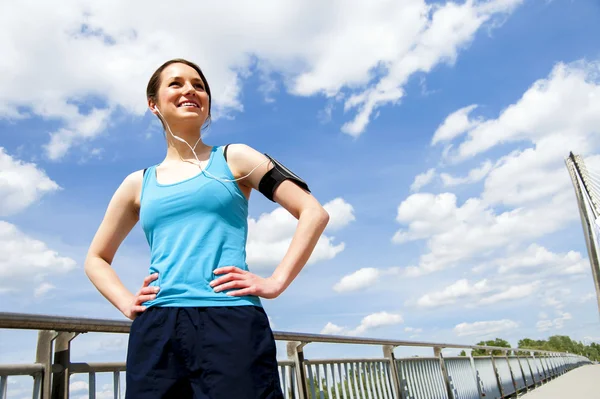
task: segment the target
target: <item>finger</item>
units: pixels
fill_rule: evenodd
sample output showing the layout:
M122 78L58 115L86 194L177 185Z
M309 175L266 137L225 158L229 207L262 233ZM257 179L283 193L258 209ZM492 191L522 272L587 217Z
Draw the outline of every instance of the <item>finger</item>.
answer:
M215 269L213 273L215 274L234 273L243 273L245 272L241 269L235 266L227 266L223 267Z
M225 294L231 296L235 296L235 297L239 296L254 295L259 295L255 286L251 286L246 288L231 291Z
M140 304L148 301L153 300L156 298L156 295L154 294L150 295L141 295L137 297L136 298L136 304Z
M158 278L158 273L154 273L145 277L143 283L143 287L147 287L150 283Z
M145 287L141 289L140 290L137 295L144 295L155 294L159 292L160 288L155 286L153 287Z
M244 275L239 274L235 273L230 273L226 275L216 279L212 281L209 285L212 287L231 281L235 280L239 280L244 278Z
M135 313L139 313L143 312L148 308L144 306L134 306L133 305L132 310Z
M214 288L214 292L218 292L230 289L237 289L244 288L248 287L248 283L242 280L238 280L230 282L218 286Z

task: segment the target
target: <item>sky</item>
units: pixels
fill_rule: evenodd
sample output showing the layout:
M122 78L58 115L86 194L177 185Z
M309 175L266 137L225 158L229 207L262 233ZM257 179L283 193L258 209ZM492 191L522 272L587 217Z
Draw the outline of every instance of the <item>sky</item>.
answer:
M543 339L560 333L585 342L600 342L596 296L576 201L564 160L571 150L584 157L590 169L600 168L600 51L594 38L600 37L600 3L591 0L369 1L262 1L181 2L176 6L153 0L138 2L67 0L58 5L46 2L3 2L0 6L0 211L0 311L97 318L124 319L94 288L82 271L87 249L114 191L129 173L162 162L166 147L160 123L147 109L144 89L152 72L167 59L183 57L201 65L213 92L213 124L203 135L206 144L243 143L275 157L304 179L332 217L308 265L280 298L263 301L274 330L469 344L501 336L515 346L521 338ZM248 264L252 271L267 277L280 261L294 232L295 219L256 191L249 202ZM127 287L136 292L149 267L149 247L138 224L119 250L113 265ZM127 337L89 333L73 341L73 358L90 361L123 361ZM0 330L0 363L32 362L35 355L35 332ZM379 347L308 345L306 357L381 356ZM26 395L17 379L8 386L15 396ZM417 350L399 348L397 356L416 354ZM280 343L280 358L285 358L285 348Z

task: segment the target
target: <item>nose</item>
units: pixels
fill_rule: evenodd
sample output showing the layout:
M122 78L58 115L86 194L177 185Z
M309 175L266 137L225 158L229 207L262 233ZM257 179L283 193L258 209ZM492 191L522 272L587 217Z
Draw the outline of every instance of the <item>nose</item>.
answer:
M189 82L184 85L183 90L184 95L193 94L195 95L196 91L194 85Z

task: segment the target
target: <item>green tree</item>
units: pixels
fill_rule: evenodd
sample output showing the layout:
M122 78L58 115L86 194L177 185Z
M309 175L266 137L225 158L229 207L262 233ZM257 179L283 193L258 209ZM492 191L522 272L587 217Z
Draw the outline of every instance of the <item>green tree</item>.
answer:
M521 339L518 343L518 348L544 350L560 352L566 352L584 356L591 360L600 361L600 345L596 343L592 343L588 346L581 342L572 340L570 337L561 335L556 335L548 338L548 340L535 340L528 338Z
M476 345L481 346L490 346L510 348L511 346L509 342L505 340L500 338L496 338L495 340L482 341L477 343ZM471 352L473 356L489 356L488 350L480 349L475 349ZM492 350L492 355L499 356L504 353L500 350Z
M314 381L315 396L312 391L313 386L309 382L307 385L309 399L340 399L345 397L344 392L351 395L351 397L367 397L363 395L369 395L373 397L378 397L377 388L373 386L371 378L377 378L368 373L366 374L356 369L352 372L348 373L342 382L336 382L337 388L340 393L340 397L336 397L335 387L331 386L332 395L330 396L328 392L328 385L325 378L321 378L321 383L322 389L320 389L317 380ZM358 386L359 391L356 390L356 386Z

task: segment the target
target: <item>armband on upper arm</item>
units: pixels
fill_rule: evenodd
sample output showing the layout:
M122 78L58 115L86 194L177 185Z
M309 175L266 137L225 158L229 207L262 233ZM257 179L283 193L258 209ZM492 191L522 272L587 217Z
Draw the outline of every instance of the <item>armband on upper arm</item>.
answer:
M304 190L310 193L310 190L306 182L296 175L275 159L266 154L263 154L269 159L273 165L273 168L271 169L264 175L259 183L259 191L269 199L274 202L273 196L276 189L284 180L290 180Z

